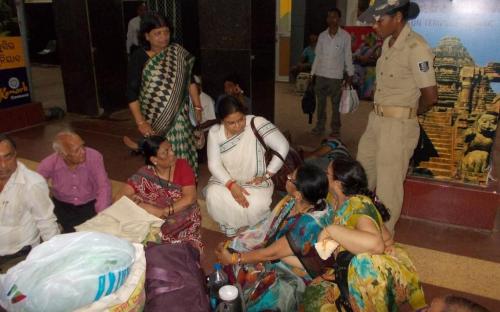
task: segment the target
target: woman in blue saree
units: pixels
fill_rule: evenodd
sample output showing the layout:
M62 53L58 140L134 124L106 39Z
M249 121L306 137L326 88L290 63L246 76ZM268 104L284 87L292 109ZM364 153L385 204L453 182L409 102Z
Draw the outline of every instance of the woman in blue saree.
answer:
M296 256L292 247L298 245L304 246L315 255L315 249L311 242L315 242L322 229L331 222L331 212L324 200L328 191L328 181L324 171L313 165L304 165L296 170L288 179L286 186L288 195L280 201L269 217L240 234L229 244L229 248L223 243L217 248L216 253L223 264L228 265L237 283L241 286L248 311L296 311L307 283L314 277L320 274L322 266L318 257ZM308 263L306 271L303 263Z

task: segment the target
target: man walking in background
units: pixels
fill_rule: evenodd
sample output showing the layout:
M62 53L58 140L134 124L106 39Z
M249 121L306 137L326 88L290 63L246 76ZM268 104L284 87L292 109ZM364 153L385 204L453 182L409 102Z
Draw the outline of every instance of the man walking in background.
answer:
M336 8L328 10L327 21L328 28L319 35L318 42L315 50L316 56L311 70L312 80L317 98L317 123L315 127L312 131L313 134L320 135L325 131L326 115L326 100L327 96L331 97L333 109L331 123L331 132L330 137L339 138L341 125L339 109L339 105L344 77L344 71L347 71L347 77L346 84L351 84L354 71L352 60L351 43L351 36L339 26L341 15L341 11Z

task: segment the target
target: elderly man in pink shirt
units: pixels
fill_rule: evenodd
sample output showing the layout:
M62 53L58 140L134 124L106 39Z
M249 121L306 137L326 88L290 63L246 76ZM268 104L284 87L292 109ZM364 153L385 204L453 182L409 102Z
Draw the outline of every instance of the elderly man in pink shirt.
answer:
M75 132L63 131L56 135L53 144L55 152L43 160L36 171L51 182L52 199L55 205L54 212L65 233L75 231L74 226L81 224L109 206L111 202L111 186L104 165L102 155L97 151L84 145L84 141Z

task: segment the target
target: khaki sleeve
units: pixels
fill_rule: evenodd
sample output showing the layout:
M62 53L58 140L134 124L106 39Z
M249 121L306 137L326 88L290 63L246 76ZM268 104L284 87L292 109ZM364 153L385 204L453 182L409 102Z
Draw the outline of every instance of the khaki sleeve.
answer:
M429 47L425 44L419 42L415 42L410 45L410 49L409 66L416 83L417 87L420 89L436 85L435 74L433 64L434 56L431 51Z

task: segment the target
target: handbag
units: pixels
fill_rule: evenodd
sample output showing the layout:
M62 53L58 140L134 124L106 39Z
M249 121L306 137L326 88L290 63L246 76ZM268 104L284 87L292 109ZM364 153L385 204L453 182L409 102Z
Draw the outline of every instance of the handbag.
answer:
M208 296L205 287L205 278L199 262L199 251L187 243L181 243L177 244L152 244L146 247L146 281L145 285L146 293L146 302L145 311L174 311L205 312L209 311L209 305Z
M349 298L348 276L348 272L349 264L354 256L355 255L345 249L337 254L333 266L335 278L335 282L339 288L340 292L340 295L335 302L338 311L344 311L349 312L353 311L350 305Z
M290 148L288 153L285 158L277 152L272 149L266 145L262 137L258 132L255 126L254 119L257 117L253 117L250 122L252 130L258 141L263 146L266 151L266 164L270 164L269 163L273 156L277 156L283 163L283 165L279 171L271 178L277 190L281 191L286 192L286 187L287 175L291 174L298 167L304 163L298 152L291 147Z
M344 87L342 91L341 98L339 106L339 112L342 114L352 113L352 112L356 111L359 106L359 98L357 94L357 91L351 86L346 86L348 87Z
M308 114L308 123L311 124L312 122L313 115L315 111L316 105L316 100L313 83L309 83L309 84L302 98L301 105L302 103L302 109L303 113Z

